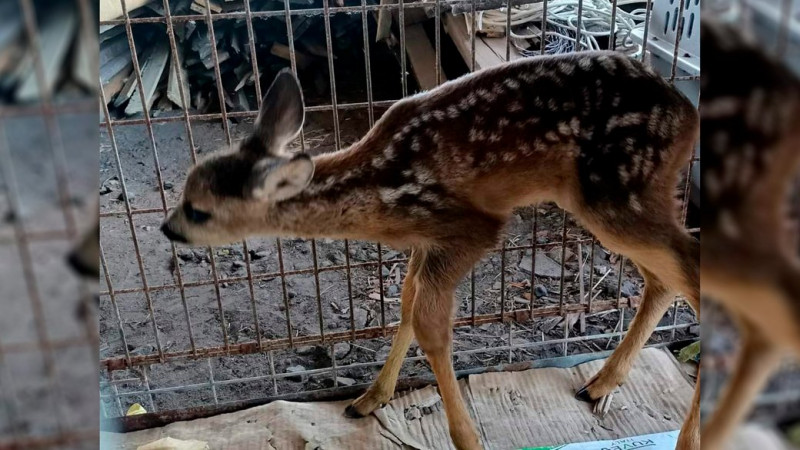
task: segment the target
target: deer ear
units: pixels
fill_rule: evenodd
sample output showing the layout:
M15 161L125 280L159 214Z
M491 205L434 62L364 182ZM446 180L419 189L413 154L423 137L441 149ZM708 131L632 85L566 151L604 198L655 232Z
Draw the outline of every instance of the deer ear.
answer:
M270 158L257 163L253 169L251 194L253 198L264 201L277 202L291 198L303 191L309 185L314 173L314 163L306 153L296 154L292 159L276 162Z
M304 120L304 106L301 88L295 75L288 69L282 69L277 75L264 97L259 114L256 120L254 133L250 140L250 144L246 148L255 149L261 153L276 156L283 155L287 144L297 137L302 128Z

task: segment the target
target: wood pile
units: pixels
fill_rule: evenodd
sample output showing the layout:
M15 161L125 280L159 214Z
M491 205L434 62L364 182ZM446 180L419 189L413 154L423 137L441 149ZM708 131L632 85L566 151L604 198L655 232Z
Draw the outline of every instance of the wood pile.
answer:
M81 24L80 12L69 2L34 2L34 14L36 18L36 34L41 55L45 89L58 101L83 98L87 92L93 92L97 86L96 64L97 58L96 36L86 24ZM23 104L35 102L43 98L36 68L36 53L29 41L22 10L18 1L0 2L0 97L2 102L8 104Z
M162 23L133 24L132 29L140 68L146 106L157 116L171 110L180 111L183 107L176 67L180 70L189 109L200 114L219 112L220 108L210 34L206 21L173 20L178 61L173 60L166 25ZM226 111L245 111L257 109L254 73L246 18L214 19L213 24ZM135 117L142 114L143 109L124 25L100 26L100 78L110 111L114 117ZM329 95L326 40L322 15L292 15L292 29L297 66L303 85L320 95ZM257 64L262 88L266 89L277 71L290 64L290 52L285 19L282 14L276 17L252 17L252 23ZM344 51L361 51L361 14L336 14L331 17L333 49L334 55ZM170 0L171 16L205 14L208 6L213 14L246 11L242 0ZM163 0L153 0L129 12L132 17L164 17ZM251 11L284 11L284 2L272 0L250 1ZM322 0L289 0L293 9L322 8ZM101 17L109 14L101 9Z

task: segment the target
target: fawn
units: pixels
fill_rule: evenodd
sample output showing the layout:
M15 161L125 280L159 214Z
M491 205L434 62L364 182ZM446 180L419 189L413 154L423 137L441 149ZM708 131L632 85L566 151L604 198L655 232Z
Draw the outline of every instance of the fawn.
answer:
M487 251L496 245L513 208L551 200L572 213L608 247L631 258L647 280L643 301L630 331L603 369L578 393L581 398L597 401L624 381L633 360L672 301L674 291L683 292L697 311L699 307L699 244L678 224L674 194L680 169L688 164L699 130L698 113L686 98L644 65L615 52L584 52L575 54L524 59L477 72L395 103L365 136L349 148L313 157L303 154L289 155L285 146L299 135L305 117L301 90L294 75L286 70L279 73L264 97L253 134L229 150L213 154L189 170L179 207L172 211L160 229L171 240L191 244L218 245L257 235L345 238L380 241L398 248L412 248L401 298L401 321L385 365L373 385L344 411L350 417L366 416L392 399L401 364L412 339L416 338L432 367L446 411L451 438L458 449L481 449L481 440L463 402L451 361L454 291L458 282ZM681 448L699 449L698 416L695 408L681 438Z
M97 221L89 230L86 230L77 243L73 247L67 256L67 261L71 268L78 274L83 277L96 280L99 276L99 262L100 258L99 251L99 217Z
M736 426L745 416L752 401L788 351L800 356L800 261L787 220L786 208L792 181L800 164L800 82L785 67L768 57L741 35L741 28L717 23L705 15L701 21L703 65L700 110L703 131L701 141L704 152L701 171L703 180L701 225L703 242L701 267L702 293L723 306L737 323L741 339L741 349L730 381L718 402L717 411L702 427L703 449L720 450Z

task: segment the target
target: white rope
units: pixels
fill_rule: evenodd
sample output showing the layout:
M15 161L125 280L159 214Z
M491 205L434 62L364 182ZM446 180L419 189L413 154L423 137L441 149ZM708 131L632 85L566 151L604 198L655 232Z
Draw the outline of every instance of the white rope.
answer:
M578 44L583 49L596 50L600 48L596 38L600 36L611 36L612 3L607 0L550 0L548 4L546 40L545 47L547 53L564 53L575 49L578 26L578 15L579 1L582 1L581 38ZM631 49L637 46L629 37L633 29L643 26L646 15L646 4L648 0L618 0L615 22L616 44L626 49ZM510 36L516 39L541 38L541 32L538 28L541 24L543 6L541 2L512 7ZM480 27L497 27L505 29L507 17L507 8L484 11L480 14ZM643 8L638 8L630 12L622 10L619 5L643 4ZM520 27L526 25L531 33L526 35L520 30L514 31L514 27ZM524 55L529 51L519 49Z

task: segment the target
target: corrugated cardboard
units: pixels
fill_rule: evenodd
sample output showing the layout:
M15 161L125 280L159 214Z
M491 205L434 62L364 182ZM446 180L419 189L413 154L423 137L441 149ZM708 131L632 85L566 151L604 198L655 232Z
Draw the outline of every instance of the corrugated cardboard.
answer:
M479 428L486 449L512 449L621 438L679 429L692 395L692 385L684 377L673 357L663 350L645 348L637 359L627 383L615 393L611 408L603 420L596 419L589 405L574 399L574 392L602 366L602 359L567 369L538 369L519 372L502 372L473 375L460 382L468 407ZM345 418L342 413L349 401L309 403L279 401L242 411L126 434L102 433L103 448L132 449L164 437L206 441L212 449L400 449L452 449L443 407L434 386L402 395L370 417L356 420Z

